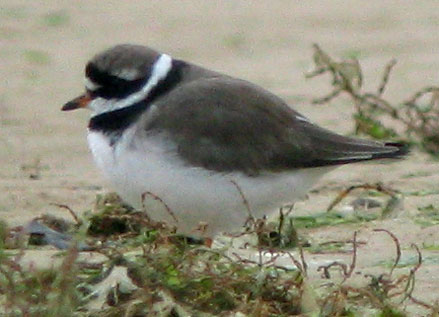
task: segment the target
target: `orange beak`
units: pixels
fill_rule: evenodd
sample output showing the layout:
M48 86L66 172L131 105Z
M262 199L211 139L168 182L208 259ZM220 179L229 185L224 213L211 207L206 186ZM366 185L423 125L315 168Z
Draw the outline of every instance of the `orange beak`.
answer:
M68 111L87 107L90 101L92 100L89 94L87 93L84 94L66 103L61 109L63 111Z

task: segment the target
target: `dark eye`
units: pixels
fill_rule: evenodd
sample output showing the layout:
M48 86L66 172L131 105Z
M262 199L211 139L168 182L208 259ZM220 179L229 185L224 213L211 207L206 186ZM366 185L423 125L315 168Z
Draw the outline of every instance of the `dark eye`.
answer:
M131 80L124 79L114 75L105 70L102 70L92 63L89 63L86 68L86 77L90 79L94 83L100 85L100 88L93 91L94 95L107 99L122 99L133 93L138 91L146 84L148 76L139 79Z
M109 75L107 78L105 85L92 92L101 98L110 99L114 98L118 99L122 99L140 90L146 83L146 79L131 80L131 81L119 78L115 76Z

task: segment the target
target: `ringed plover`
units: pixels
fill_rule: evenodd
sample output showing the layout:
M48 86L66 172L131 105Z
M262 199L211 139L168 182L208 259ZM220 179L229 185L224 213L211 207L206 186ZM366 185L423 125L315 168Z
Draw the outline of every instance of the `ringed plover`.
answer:
M220 232L232 232L244 225L249 217L248 207L243 203L243 195L247 201L252 216L259 218L272 212L282 205L293 203L300 198L327 172L343 164L386 158L400 158L407 153L406 146L396 143L385 143L342 136L315 125L302 115L290 108L281 98L250 82L232 77L177 59L144 46L126 44L115 46L98 54L89 61L85 70L85 93L64 105L61 110L88 108L93 112L88 125L88 143L96 163L124 200L139 210L145 204L148 215L154 220L167 222L176 226L181 233L193 234L200 224L207 224L205 235L213 235Z

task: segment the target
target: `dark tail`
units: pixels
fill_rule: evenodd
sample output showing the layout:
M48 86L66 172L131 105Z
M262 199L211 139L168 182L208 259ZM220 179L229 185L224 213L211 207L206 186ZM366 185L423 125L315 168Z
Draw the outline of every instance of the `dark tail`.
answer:
M297 165L301 164L305 167L313 167L337 165L380 159L401 159L409 153L409 148L408 144L393 142L382 142L340 135L306 122L301 122L303 134L307 133L303 138L307 143L312 150L305 156L302 155L302 159L299 163L295 162Z
M383 145L386 147L393 147L395 150L391 152L387 153L378 153L373 155L372 159L391 158L396 159L400 159L405 157L410 153L410 149L409 145L404 143L391 142L387 142Z

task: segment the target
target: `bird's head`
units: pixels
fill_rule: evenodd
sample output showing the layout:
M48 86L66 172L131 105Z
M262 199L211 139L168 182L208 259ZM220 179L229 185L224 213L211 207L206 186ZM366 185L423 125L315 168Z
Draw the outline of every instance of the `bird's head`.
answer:
M120 109L134 105L146 99L148 95L157 84L166 77L172 67L172 58L165 54L161 54L147 47L138 45L123 44L112 47L98 54L89 61L85 69L85 93L77 97L65 104L62 108L63 111L67 111L82 108L89 108L96 115Z

